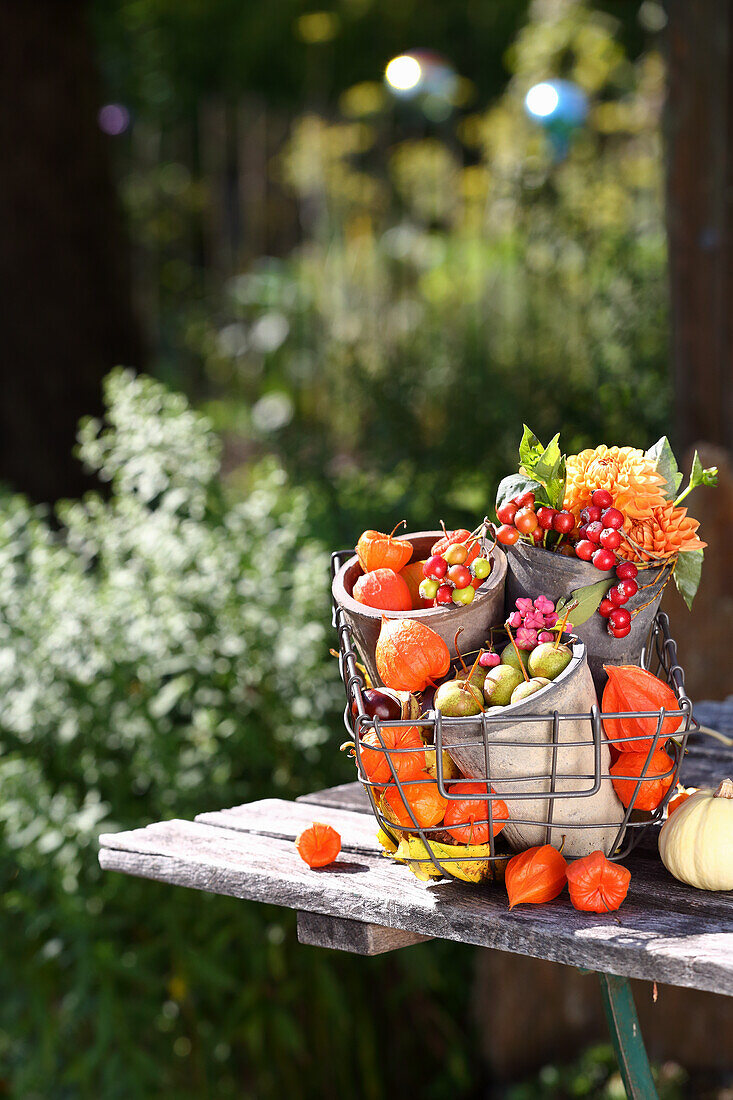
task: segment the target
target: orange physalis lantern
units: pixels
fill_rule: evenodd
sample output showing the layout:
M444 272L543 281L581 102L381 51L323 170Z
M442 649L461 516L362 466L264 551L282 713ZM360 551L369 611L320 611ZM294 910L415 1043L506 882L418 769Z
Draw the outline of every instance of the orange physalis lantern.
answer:
M413 778L417 781L401 785L405 798L403 798L398 787L394 784L388 787L382 799L381 808L384 815L390 822L405 828L415 828L408 806L412 811L418 826L425 828L433 827L442 821L448 802L440 793L437 784L427 772L420 772Z
M450 654L446 643L435 631L414 619L389 619L382 617L382 625L375 652L377 670L385 686L394 690L414 692L423 690L430 684L434 683L448 672L450 665Z
M603 666L609 678L603 693L602 708L603 712L652 711L664 706L666 711L679 711L679 701L673 690L648 671L638 666L609 666ZM630 716L619 719L604 719L603 724L606 735L620 752L646 752L651 747L658 721L656 717L638 718ZM679 717L664 718L658 744L661 748L666 739L676 733L682 721ZM623 738L633 738L633 740L619 740Z
M659 805L672 783L674 763L671 757L663 750L657 750L652 755L634 803L634 809L652 811ZM620 800L625 807L629 806L636 790L637 783L646 763L648 752L623 752L610 769L613 785Z
M697 792L698 788L691 787L689 788L684 788L678 783L675 793L670 799L667 805L667 812L669 816L689 798Z
M488 800L479 800L468 796L487 794L487 785L478 783L465 784L461 783L449 788L449 794L463 794L466 798L459 801L449 801L444 818L446 829L459 844L479 845L487 843L489 839L489 811ZM500 799L493 799L492 804L493 835L495 836L503 829L509 815L506 803Z
M356 552L363 571L367 573L382 568L388 568L398 572L410 561L413 551L412 544L407 540L394 537L394 532L405 522L404 520L394 528L393 532L389 535L371 529L363 532L357 543Z
M360 743L360 758L362 770L369 780L380 785L393 782L394 778L390 763L400 781L414 778L425 769L426 761L424 746L419 730L415 725L406 727L381 727L380 732L385 747L383 748L376 730L371 730L362 737Z
M353 598L358 602L367 606L383 610L400 611L412 611L412 598L407 583L403 577L390 568L378 568L359 577L353 586Z
M566 874L571 902L577 910L600 913L610 912L618 909L624 900L628 891L631 875L627 869L607 859L603 852L596 850L589 855L574 861L568 866Z
M507 865L505 875L505 882L511 910L516 904L532 903L537 904L552 900L558 896L565 887L567 862L558 850L550 845L543 845L530 848L512 858Z
M295 841L296 849L303 860L312 868L317 868L329 865L335 861L339 854L341 847L341 839L339 833L328 824L314 822L313 824L301 832Z

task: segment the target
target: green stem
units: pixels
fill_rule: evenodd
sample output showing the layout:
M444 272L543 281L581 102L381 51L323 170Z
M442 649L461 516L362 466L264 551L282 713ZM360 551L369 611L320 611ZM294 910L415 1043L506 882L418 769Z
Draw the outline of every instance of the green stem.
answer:
M687 487L676 499L673 503L673 507L678 507L681 503L689 494L692 490L693 486L690 482Z

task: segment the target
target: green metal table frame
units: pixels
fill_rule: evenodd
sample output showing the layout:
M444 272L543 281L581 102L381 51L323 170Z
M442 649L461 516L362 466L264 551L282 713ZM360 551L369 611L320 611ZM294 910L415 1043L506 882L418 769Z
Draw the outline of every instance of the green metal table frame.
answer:
M628 978L598 972L604 1008L612 1042L627 1095L632 1100L657 1100L657 1093Z

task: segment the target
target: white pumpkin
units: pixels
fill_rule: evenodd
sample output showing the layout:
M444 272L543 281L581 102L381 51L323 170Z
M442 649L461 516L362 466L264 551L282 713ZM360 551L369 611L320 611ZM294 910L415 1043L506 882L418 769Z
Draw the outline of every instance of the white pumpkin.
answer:
M662 827L659 838L659 852L665 867L676 879L699 889L718 891L733 890L733 781L725 778L716 790L701 789L684 801L671 815Z

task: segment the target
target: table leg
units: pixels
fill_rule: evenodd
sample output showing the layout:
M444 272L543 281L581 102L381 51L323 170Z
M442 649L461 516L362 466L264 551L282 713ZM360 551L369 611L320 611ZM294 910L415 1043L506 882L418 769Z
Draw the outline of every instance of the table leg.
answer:
M628 979L605 973L599 973L603 1003L611 1037L628 1100L657 1100L658 1096L655 1086Z

